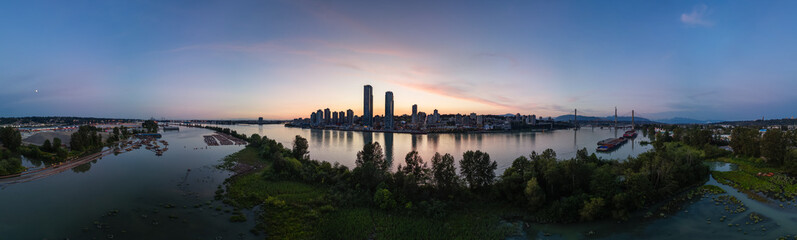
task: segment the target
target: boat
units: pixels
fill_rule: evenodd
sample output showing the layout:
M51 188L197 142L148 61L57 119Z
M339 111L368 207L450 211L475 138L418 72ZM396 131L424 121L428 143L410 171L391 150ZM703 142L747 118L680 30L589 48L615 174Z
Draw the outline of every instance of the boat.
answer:
M635 130L628 130L630 131L626 131L623 136L625 138L634 138L638 135L637 134Z
M626 143L628 139L624 137L620 137L622 138L617 138L607 139L600 142L603 142L603 144L598 143L601 145L595 150L598 151L604 152L611 151L622 145Z
M613 140L615 139L613 138L608 138L603 140L602 140L597 143L597 145L604 145L608 143Z
M602 145L600 146L595 150L601 152L606 152L610 150L611 150L608 146Z

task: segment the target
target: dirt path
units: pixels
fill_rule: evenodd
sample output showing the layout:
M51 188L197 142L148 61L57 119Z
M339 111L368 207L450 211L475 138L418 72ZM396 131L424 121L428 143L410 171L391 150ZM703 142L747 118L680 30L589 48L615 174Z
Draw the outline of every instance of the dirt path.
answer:
M108 149L103 151L79 158L65 162L60 164L34 170L12 175L0 177L0 185L20 183L28 182L57 174L69 170L73 168L92 161L103 157L113 153L113 149Z

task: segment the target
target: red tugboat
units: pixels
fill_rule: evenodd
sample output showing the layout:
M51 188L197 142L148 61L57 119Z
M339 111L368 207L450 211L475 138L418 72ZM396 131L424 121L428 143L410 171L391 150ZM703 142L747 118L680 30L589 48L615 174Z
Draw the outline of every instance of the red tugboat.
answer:
M629 130L624 133L623 138L635 138L637 135L636 131L634 130Z

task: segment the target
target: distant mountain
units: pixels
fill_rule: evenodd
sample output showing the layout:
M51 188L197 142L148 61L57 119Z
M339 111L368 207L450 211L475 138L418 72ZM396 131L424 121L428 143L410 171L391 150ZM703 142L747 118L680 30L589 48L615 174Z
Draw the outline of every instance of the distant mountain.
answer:
M588 116L584 116L578 115L578 121L588 122L592 122L596 121L601 122L614 122L614 116L600 117ZM574 119L574 115L571 114L559 116L554 119L556 121L571 121ZM639 117L635 117L634 121L638 123L649 123L655 121L645 118ZM633 117L628 116L618 116L617 121L622 122L631 122Z
M723 122L719 120L700 120L688 118L675 117L673 118L665 119L661 119L655 120L662 123L673 124L705 124L719 122Z

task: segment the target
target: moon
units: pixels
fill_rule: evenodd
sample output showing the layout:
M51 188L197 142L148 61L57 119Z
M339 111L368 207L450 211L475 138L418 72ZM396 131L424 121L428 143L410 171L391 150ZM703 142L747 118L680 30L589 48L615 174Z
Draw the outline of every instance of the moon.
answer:
M38 89L37 89L33 92L38 93Z

